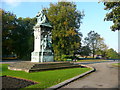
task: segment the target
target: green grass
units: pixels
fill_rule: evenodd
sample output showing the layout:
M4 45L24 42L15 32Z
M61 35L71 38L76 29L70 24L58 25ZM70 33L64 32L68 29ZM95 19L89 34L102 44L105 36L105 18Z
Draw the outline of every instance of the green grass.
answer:
M2 68L3 72L2 70L2 75L7 75L16 77L30 80L31 80L39 83L37 84L26 87L29 88L47 88L51 86L55 85L63 81L78 75L90 70L90 68L75 68L65 69L55 70L45 71L39 72L27 73L23 71L16 71L8 70L7 68L8 64L2 64Z
M120 67L120 63L115 63L111 65L118 66Z
M107 60L100 59L97 59L93 60L79 60L76 62L94 62L105 61L109 61Z

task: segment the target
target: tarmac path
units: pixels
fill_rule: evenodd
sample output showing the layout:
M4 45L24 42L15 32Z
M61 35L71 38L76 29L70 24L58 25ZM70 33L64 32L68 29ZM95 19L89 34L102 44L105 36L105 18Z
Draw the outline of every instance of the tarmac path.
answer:
M0 64L9 64L22 61L23 60L10 60L12 61L8 60L6 61L0 61Z
M91 66L97 69L96 70L96 71L86 76L75 81L68 84L69 85L64 86L61 88L59 89L61 90L67 88L72 88L70 89L75 88L118 88L118 67L111 65L112 63L116 63L114 62L103 62L105 63L100 63L90 64L87 66Z

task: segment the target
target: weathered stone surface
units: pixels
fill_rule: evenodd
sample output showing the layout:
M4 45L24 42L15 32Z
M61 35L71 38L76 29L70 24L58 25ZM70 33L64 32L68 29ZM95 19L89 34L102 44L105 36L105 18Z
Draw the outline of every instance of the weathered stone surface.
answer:
M68 68L79 67L83 67L80 65L74 65L73 63L65 62L50 62L36 63L31 62L27 61L23 61L25 62L17 62L9 65L8 68L8 69L13 70L23 71L28 72L34 72L39 71L50 70L59 69Z

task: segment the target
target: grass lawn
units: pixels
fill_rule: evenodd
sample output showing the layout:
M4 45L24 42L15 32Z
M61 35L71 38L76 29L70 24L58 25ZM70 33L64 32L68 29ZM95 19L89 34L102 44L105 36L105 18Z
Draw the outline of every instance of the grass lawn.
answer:
M111 65L118 66L120 67L120 63L115 63Z
M2 75L7 75L20 78L31 80L39 83L34 85L32 85L25 88L47 88L51 86L55 85L63 81L78 75L90 70L90 68L77 68L63 69L55 70L45 71L39 72L27 73L23 71L16 71L8 70L7 68L8 64L2 64Z
M100 59L97 59L93 60L79 60L76 62L96 62L105 61L109 61L107 60Z

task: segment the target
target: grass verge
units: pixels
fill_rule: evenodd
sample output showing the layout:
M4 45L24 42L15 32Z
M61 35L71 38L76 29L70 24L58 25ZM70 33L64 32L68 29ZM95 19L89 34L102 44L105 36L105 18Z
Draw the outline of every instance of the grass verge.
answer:
M39 72L27 73L23 71L16 71L8 70L7 66L9 65L7 64L2 64L2 75L7 75L16 77L30 80L37 82L38 82L38 84L32 85L25 88L47 88L51 86L55 85L63 81L71 78L78 75L88 71L92 69L88 68L73 68L65 69L55 70L45 71Z
M115 63L111 65L118 66L120 67L120 63Z
M107 61L109 60L100 59L97 59L93 60L77 60L77 62L99 62L103 61Z

